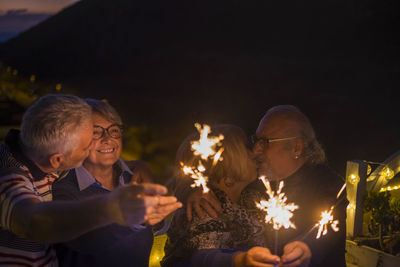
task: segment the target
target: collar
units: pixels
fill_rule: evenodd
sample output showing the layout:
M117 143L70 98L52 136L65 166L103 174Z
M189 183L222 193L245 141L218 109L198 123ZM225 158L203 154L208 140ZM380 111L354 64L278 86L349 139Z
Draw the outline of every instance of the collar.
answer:
M102 186L100 182L96 180L90 172L82 165L82 166L75 168L79 190L82 191L94 184L97 184L98 186ZM123 185L129 182L133 173L128 167L123 160L119 159L113 166L117 171L119 175L119 185Z
M12 129L8 132L8 133L5 139L5 143L8 147L10 152L15 159L19 162L26 166L29 170L34 180L40 180L44 178L47 174L48 173L43 172L37 165L24 154L21 148L20 134L20 130Z

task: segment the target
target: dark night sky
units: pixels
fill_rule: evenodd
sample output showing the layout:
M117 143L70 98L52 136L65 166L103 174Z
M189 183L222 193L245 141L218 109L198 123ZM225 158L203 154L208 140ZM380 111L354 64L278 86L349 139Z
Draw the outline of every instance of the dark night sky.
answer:
M0 4L0 42L5 41L23 31L26 30L42 21L52 15L60 11L61 9L78 1L79 0L2 0Z
M294 2L292 7L277 1L193 1L151 1L144 1L102 0L94 1L86 0L52 18L9 44L11 59L27 69L27 73L34 73L62 83L84 97L106 98L117 108L126 122L154 127L158 137L174 149L189 132L194 130L193 123L197 121L211 123L229 122L241 126L250 134L254 132L259 120L270 106L281 104L293 104L299 106L310 118L331 162L340 173L345 172L345 160L352 159L382 161L400 149L400 133L398 103L400 80L398 29L399 23L392 8L393 0L345 1L318 1ZM254 9L253 5L265 5L266 10ZM49 11L34 11L35 14L49 14ZM0 21L6 16L2 5Z

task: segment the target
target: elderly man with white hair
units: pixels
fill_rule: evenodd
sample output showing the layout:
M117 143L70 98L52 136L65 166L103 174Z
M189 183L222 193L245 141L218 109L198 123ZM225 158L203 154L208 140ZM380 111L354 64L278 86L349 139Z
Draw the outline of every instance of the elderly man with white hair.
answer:
M52 201L52 194L51 187L53 182L63 176L67 170L79 166L87 156L92 142L93 128L92 115L90 106L78 97L66 95L47 95L36 101L24 114L21 130L10 130L4 142L0 147L0 265L17 266L59 266L52 244L73 239L91 230L113 223L124 225L139 224L145 222L152 224L157 223L164 217L182 205L173 197L161 196L167 193L167 189L163 186L154 184L128 185L115 189L111 194L94 197L83 201L73 202Z

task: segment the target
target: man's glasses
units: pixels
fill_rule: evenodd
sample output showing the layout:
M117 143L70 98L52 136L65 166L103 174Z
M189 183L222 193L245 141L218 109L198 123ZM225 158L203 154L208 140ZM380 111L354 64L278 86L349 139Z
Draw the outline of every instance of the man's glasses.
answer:
M123 129L122 125L114 124L106 128L101 127L101 126L94 125L93 139L97 140L102 138L105 134L106 131L110 137L117 139L121 138Z
M294 137L278 138L272 138L258 137L255 135L251 135L251 137L250 139L253 146L259 143L260 144L263 146L265 146L269 144L269 143L282 141L289 140L297 138L298 137Z

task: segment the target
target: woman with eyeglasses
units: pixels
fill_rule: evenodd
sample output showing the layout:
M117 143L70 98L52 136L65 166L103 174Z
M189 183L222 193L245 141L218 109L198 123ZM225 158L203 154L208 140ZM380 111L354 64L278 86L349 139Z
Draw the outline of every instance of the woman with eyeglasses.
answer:
M134 174L135 164L128 164L120 158L122 147L122 134L123 130L121 118L112 106L100 100L86 98L86 102L92 107L94 128L92 143L88 157L81 166L70 171L68 175L57 183L53 183L53 199L58 200L79 200L99 194L108 194L115 188L131 182L149 182L150 176L142 173L139 180ZM90 232L70 242L57 245L57 255L59 259L60 266L129 266L133 264L137 266L147 266L153 239L152 230L141 225L129 227L113 224ZM149 170L140 166L141 171Z

